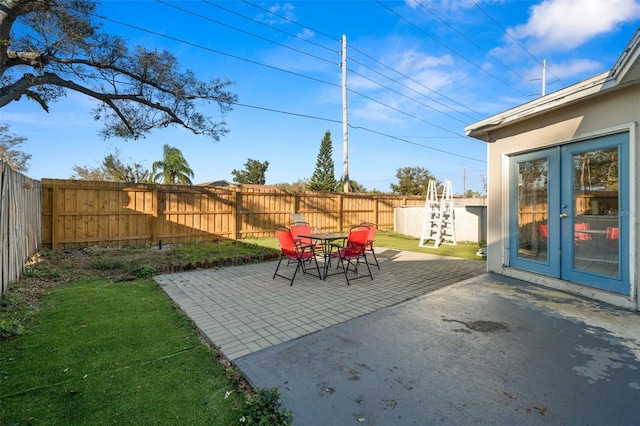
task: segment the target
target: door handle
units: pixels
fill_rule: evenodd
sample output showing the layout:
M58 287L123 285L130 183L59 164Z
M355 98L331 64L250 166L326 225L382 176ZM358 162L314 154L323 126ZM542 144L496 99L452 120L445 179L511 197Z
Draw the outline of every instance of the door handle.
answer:
M559 215L561 219L565 219L569 216L567 214L563 213L562 213Z

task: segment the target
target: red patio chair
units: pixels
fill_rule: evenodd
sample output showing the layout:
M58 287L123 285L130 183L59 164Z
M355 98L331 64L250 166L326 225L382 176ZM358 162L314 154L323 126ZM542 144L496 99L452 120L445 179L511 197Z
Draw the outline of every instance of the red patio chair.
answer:
M605 236L606 238L606 243L607 259L612 260L617 259L619 254L619 227L607 227Z
M576 222L574 225L574 237L575 241L579 241L580 242L585 241L589 241L593 238L592 237L589 233L581 232L580 231L586 230L590 230L590 226L588 222Z
M375 261L375 264L379 270L380 268L373 246L375 238L377 231L377 225L371 222L364 222L359 225L361 226L365 226L369 228L369 232L367 242L366 251L371 252Z
M281 250L281 254L273 279L277 276L289 279L286 275L277 274L282 261L285 257L290 261L296 261L296 267L292 277L290 279L290 284L291 286L299 269L302 269L304 275L308 272L305 266L305 261L311 261L315 262L315 266L317 271L317 275L310 272L309 273L322 279L313 246L303 246L296 244L289 228L278 226L275 231Z
M366 255L366 249L369 233L369 228L365 226L357 226L350 229L345 246L331 245L331 249L330 258L338 259L338 266L342 266L345 277L348 285L350 285L349 272L350 267L353 266L356 277L350 280L364 277L367 275L358 275L358 265L363 260L368 270L368 275L373 281L373 278ZM336 251L332 252L335 247Z
M324 251L324 247L321 245L314 245L314 241L310 238L306 237L301 237L301 235L309 235L313 233L312 229L308 223L304 222L304 223L293 224L290 228L292 234L295 242L300 246L313 246L314 250L317 254Z
M607 246L609 249L617 251L619 247L619 228L617 227L607 227L606 232L606 238Z
M537 224L538 232L538 236L536 250L536 256L538 256L540 249L541 246L547 247L548 239L548 224L546 223L539 223Z
M541 239L546 241L548 238L548 225L545 223L540 223L538 224L538 228L539 234Z

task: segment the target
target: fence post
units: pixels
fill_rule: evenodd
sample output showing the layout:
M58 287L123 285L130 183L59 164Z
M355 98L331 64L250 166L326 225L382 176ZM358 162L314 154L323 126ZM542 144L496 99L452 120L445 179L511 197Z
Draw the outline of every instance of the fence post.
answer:
M342 194L338 194L338 210L337 214L338 220L338 230L343 230L343 220L344 222L343 213L343 196Z
M373 223L378 224L378 205L379 200L378 196L374 196L373 199L374 206L374 210L373 214L374 218Z
M51 249L54 250L58 249L58 238L57 231L59 228L59 214L58 216L59 211L58 200L59 192L59 188L56 183L52 183L51 188L52 193L51 196L52 211L51 220Z
M158 235L158 224L159 220L158 219L160 207L157 187L154 187L152 191L152 195L153 215L151 221L151 245L155 244L159 242Z
M241 209L242 201L242 194L239 190L235 190L235 200L234 204L232 208L235 210L232 215L231 234L231 238L235 240L238 239L239 229L242 223L242 219L241 215L242 215Z

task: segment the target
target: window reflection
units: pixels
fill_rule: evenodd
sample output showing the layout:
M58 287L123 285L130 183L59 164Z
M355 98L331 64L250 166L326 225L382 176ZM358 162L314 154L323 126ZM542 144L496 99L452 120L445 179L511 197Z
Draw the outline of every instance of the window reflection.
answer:
M548 212L548 159L540 159L518 163L518 257L546 262L548 255L548 228L547 224Z
M574 233L574 268L584 271L613 276L619 276L619 194L618 147L614 147L573 154Z

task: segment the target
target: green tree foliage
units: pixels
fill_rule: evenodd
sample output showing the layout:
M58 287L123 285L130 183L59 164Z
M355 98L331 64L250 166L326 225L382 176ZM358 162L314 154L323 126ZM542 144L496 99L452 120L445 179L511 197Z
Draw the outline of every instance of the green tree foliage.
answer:
M317 158L315 170L307 186L308 190L314 191L335 192L338 184L335 178L334 165L332 157L332 144L330 131L327 130L321 142L319 153Z
M92 168L85 166L79 166L77 165L72 167L73 173L71 179L83 180L90 181L113 181L111 177L102 166Z
M360 193L367 192L366 188L365 187L354 180L349 180L349 184L350 192ZM340 179L340 180L337 181L336 188L336 192L344 192L344 185L343 181L344 179L342 175Z
M462 195L463 197L468 198L481 198L486 196L487 195L477 191L470 190L466 190Z
M397 170L396 176L398 179L398 184L391 184L390 187L393 193L407 195L427 195L428 184L430 180L435 180L438 193L441 193L442 183L433 176L427 169L420 167L405 167Z
M255 160L249 158L244 165L245 166L244 170L232 170L233 180L234 182L242 184L255 184L264 185L266 181L265 175L269 165L269 161L262 162Z
M291 183L278 183L273 185L281 190L286 191L292 192L301 191L305 191L309 182L309 179L299 179L298 181Z
M188 185L192 184L191 178L193 178L194 174L188 163L179 149L165 144L163 148L163 160L152 163L152 171L149 177L149 182L154 183L173 184Z
M150 172L139 163L125 164L120 157L120 152L116 148L115 153L106 155L99 167L92 168L84 166L73 166L74 175L71 178L82 180L105 181L139 183L147 182L149 177Z
M25 98L33 101L48 113L51 103L58 101L68 91L74 91L90 97L100 102L94 111L94 119L104 121L103 137L139 138L153 129L176 125L217 140L228 131L225 126L224 117L238 97L225 90L232 82L216 79L206 82L198 80L191 71L183 69L174 56L166 51L148 50L139 46L134 49L127 47L125 39L100 32L100 25L93 21L97 4L91 0L7 0L0 3L0 107ZM220 117L205 116L199 109L214 101L218 105Z
M147 182L150 174L150 172L138 163L128 164L124 164L120 158L118 152L114 154L107 155L103 161L103 166L114 181L136 183Z
M28 162L32 156L16 149L16 147L26 141L26 138L13 135L8 133L10 126L8 125L0 125L0 160L5 162L13 169L20 172L25 172L29 170Z

